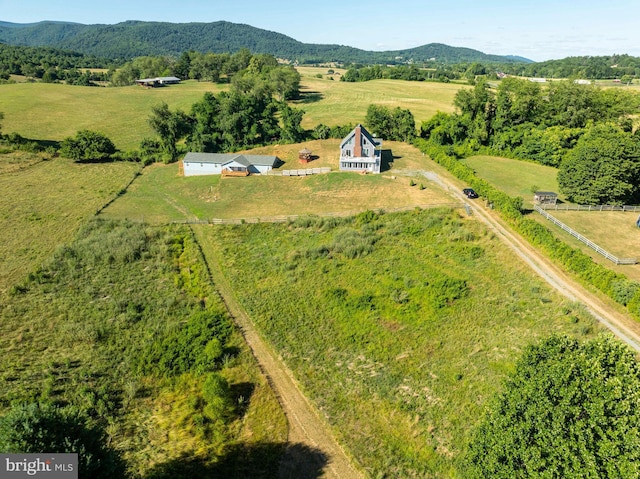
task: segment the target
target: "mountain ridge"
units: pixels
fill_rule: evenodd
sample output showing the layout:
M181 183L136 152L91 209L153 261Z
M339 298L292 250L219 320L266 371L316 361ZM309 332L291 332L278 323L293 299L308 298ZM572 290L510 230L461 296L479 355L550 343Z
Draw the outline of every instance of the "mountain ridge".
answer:
M0 21L0 41L11 45L32 46L46 46L75 51L86 54L110 58L132 58L137 56L164 55L178 56L189 50L217 53L232 53L242 48L247 48L254 53L267 53L282 58L303 63L335 62L346 63L404 63L434 61L441 63L478 62L491 63L519 63L532 61L521 57L492 55L464 47L454 47L439 43L432 43L409 49L381 51L368 51L345 45L304 43L283 34L243 24L224 21L179 23L130 20L114 24L86 24L58 21L47 21L25 24Z

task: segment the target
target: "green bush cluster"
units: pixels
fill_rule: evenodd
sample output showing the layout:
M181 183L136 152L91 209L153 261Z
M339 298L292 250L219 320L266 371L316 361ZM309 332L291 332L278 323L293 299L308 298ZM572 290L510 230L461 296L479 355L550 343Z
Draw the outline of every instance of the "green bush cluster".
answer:
M144 374L155 374L162 377L182 374L190 371L203 372L219 369L224 351L224 346L232 331L230 322L227 317L213 311L204 310L192 314L185 324L160 336L155 338L140 351L138 370Z

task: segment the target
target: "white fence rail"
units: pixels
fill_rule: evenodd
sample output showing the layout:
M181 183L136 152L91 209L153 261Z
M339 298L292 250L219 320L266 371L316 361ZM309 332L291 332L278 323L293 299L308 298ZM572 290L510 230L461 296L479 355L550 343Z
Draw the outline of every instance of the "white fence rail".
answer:
M613 255L601 247L582 235L563 223L559 220L548 213L538 205L534 205L535 210L547 219L558 226L565 231L611 261L618 265L629 265L638 263L637 258L619 258Z
M331 167L322 167L320 168L292 169L290 170L271 170L267 173L263 173L264 175L275 176L307 176L321 174L325 174L331 172Z
M548 204L543 204L538 206L545 210L574 211L612 211L635 212L640 211L640 206L620 205L581 205L559 204L554 205Z

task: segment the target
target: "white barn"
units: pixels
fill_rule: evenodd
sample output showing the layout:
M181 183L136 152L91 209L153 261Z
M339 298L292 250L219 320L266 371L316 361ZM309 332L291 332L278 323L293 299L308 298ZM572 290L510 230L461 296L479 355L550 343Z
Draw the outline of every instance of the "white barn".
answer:
M266 173L279 165L280 160L275 156L232 154L200 153L188 152L183 161L183 170L184 176L216 175L225 174L237 176L245 176L251 174L261 174Z

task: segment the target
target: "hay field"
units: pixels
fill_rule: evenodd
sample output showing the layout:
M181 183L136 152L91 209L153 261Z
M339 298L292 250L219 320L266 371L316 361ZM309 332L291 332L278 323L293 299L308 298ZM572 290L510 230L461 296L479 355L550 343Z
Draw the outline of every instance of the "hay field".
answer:
M298 67L302 77L301 86L302 99L292 103L306 112L302 123L305 128L312 128L320 123L330 126L342 124L363 122L369 105L376 104L393 108L397 107L408 109L413 113L418 128L423 121L430 119L438 111L449 113L454 111L453 100L455 95L463 86L459 84L447 83L415 82L396 80L377 80L366 82L349 83L339 81L339 76L334 76L332 81L326 73L328 68ZM323 75L323 78L315 78L318 73Z
M24 137L32 139L60 141L82 129L89 129L102 132L111 138L117 148L124 150L137 148L142 138L155 136L153 132L146 122L152 107L164 101L173 109L190 110L192 104L201 99L206 91L218 92L224 87L208 82L187 81L181 84L163 88L148 89L137 86L110 88L72 86L60 84L28 83L0 85L0 112L4 113L2 124L3 134L16 132Z

